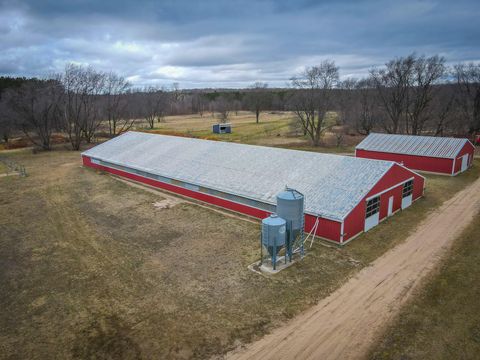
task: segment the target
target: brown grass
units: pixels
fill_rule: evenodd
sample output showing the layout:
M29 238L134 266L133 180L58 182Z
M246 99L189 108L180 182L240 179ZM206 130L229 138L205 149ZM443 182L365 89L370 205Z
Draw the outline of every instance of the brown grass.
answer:
M304 260L270 279L247 270L247 266L259 258L259 225L230 217L190 203L182 203L167 209L156 209L154 203L162 199L162 195L138 189L81 166L79 154L75 152L55 151L35 155L19 152L9 155L26 166L29 177L0 178L0 308L0 358L42 359L49 358L205 358L226 352L240 342L249 342L312 305L338 287L360 268L406 237L404 230L420 222L424 212L429 211L478 176L479 162L475 169L456 178L433 177L426 197L344 248L323 245L317 241Z
M445 261L435 274L428 280L426 286L416 293L412 300L404 306L401 312L371 352L368 358L375 359L478 359L480 352L480 289L477 282L480 278L480 217L478 216L457 241Z

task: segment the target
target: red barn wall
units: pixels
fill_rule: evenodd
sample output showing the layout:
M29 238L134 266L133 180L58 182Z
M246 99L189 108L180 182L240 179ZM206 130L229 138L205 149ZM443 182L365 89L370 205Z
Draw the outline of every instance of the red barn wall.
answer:
M191 190L138 175L112 168L92 163L90 157L82 156L83 164L87 166L140 182L185 196L227 209L261 219L268 217L271 213L267 211L223 199L207 194ZM341 223L339 222L323 218L319 218L319 223L315 235L337 242L340 242ZM314 215L305 214L305 230L308 234L312 229L317 219Z
M319 223L315 235L323 238L337 242L340 242L341 226L340 222L327 219L323 218L319 218ZM312 230L317 218L313 215L305 214L305 232L308 233Z
M398 165L394 165L382 178L345 219L343 232L345 236L341 240L341 222L323 218L319 218L319 223L314 235L337 242L346 241L359 233L363 232L365 220L366 198L393 187L393 188L380 195L380 219L387 217L388 207L388 198L393 195L394 197L393 212L397 211L401 206L401 196L403 183L399 185L399 183L414 177L414 187L413 198L414 200L423 195L424 178ZM94 168L127 178L198 200L257 218L262 219L270 215L270 212L234 202L203 193L187 189L177 186L116 169L92 163L89 157L83 156L83 165ZM313 228L317 218L309 214L305 214L305 230L308 234Z
M398 165L394 165L380 180L344 220L344 233L343 242L347 241L358 234L364 231L366 206L366 199L384 191L380 196L380 220L385 219L388 213L388 202L390 196L394 196L393 207L393 212L398 211L401 207L403 183L412 178L414 179L414 187L412 197L414 201L423 195L425 180L423 177L408 170Z
M447 174L452 174L453 159L429 157L410 155L399 154L382 152L370 151L360 149L356 149L356 157L373 159L394 161L398 163L403 163L403 165L410 169Z
M143 177L138 175L112 168L92 163L89 157L83 156L83 165L98 169L120 176L127 178L169 191L177 193L181 195L205 202L231 210L252 216L258 218L264 218L269 216L270 212L219 198L211 195L187 189L148 178Z
M461 164L462 160L461 157L466 154L470 154L469 155L468 167L472 166L475 148L472 144L467 142L457 156L455 162L454 170L454 174L458 173L461 169Z

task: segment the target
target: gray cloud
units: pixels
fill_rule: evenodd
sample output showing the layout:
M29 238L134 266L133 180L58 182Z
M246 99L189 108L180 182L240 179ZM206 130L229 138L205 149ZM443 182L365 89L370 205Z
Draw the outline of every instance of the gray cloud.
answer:
M449 62L480 61L480 28L477 23L480 13L480 4L477 0L443 1L424 0L390 1L333 1L244 0L230 1L214 0L192 1L180 0L146 1L106 0L101 2L92 0L58 1L0 1L0 73L6 75L43 76L62 69L67 62L90 64L102 70L114 70L126 76L136 85L158 84L167 86L176 80L183 87L223 86L228 87L246 86L255 81L265 81L274 86L284 86L290 77L307 65L313 65L324 59L334 59L340 67L342 76L361 76L367 73L369 68L380 65L392 57L405 55L414 51L420 54L442 54Z

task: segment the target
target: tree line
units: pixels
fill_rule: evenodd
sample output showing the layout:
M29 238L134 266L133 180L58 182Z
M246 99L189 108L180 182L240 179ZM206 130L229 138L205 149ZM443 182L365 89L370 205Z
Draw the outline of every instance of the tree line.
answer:
M394 133L467 136L480 132L480 64L463 63L448 67L444 58L436 55L429 57L412 54L405 57L395 58L379 68L373 68L365 78L340 80L339 67L329 60L308 68L290 79L289 87L282 89L270 89L266 83L256 82L246 89L221 89L183 90L175 83L168 89L151 86L136 89L123 77L114 72L97 71L93 67L68 64L62 73L52 75L45 79L0 78L0 136L6 144L13 135L21 133L35 145L47 150L51 148L53 133L63 133L74 149L78 150L83 142L90 143L99 135L113 137L139 124L152 129L168 115L213 113L221 122L226 122L240 110L253 111L258 124L264 111L291 111L294 115L293 126L298 128L315 145L319 145L324 133L336 125L346 125L361 134L379 131ZM336 114L336 122L327 121L329 112Z

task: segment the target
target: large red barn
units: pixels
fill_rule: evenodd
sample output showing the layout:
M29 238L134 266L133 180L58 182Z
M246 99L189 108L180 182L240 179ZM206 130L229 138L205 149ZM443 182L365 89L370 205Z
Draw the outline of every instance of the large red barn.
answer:
M456 175L466 170L472 165L475 148L469 139L423 136L370 133L357 147L355 153L357 157L393 161L400 163L410 169L433 173L452 175Z
M276 195L288 186L305 194L305 230L309 232L316 228L315 235L328 240L343 244L378 224L383 219L407 207L424 194L424 177L394 162L363 159L344 156L240 144L134 132L128 132L82 153L83 165L143 183L217 206L258 218L264 218L275 211Z

